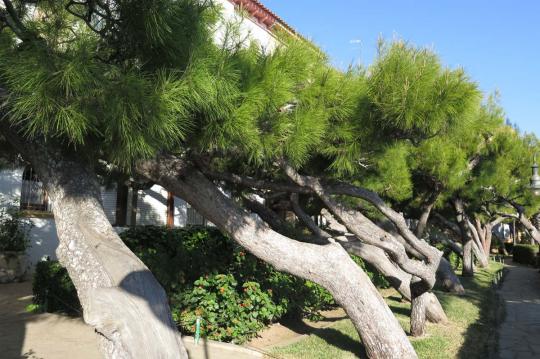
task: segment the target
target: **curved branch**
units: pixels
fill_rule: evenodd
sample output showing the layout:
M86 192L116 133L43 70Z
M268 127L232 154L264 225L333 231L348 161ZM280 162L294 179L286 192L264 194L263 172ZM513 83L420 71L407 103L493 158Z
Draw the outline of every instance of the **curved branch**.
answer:
M283 168L287 175L296 183L301 186L311 188L320 198L325 204L328 209L346 226L348 230L364 242L373 245L382 249L405 271L422 279L427 285L432 287L435 283L435 273L441 257L443 253L440 253L439 260L435 263L426 264L420 261L410 259L407 255L406 251L403 245L397 241L394 237L380 228L361 213L350 209L340 203L334 201L317 178L299 175L290 165L283 164Z

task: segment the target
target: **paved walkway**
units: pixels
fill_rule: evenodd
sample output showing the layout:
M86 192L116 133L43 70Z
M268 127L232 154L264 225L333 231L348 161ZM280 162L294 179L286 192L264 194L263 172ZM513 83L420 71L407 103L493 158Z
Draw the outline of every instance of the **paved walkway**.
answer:
M501 325L499 332L499 353L500 359L527 359L540 358L540 274L537 269L509 264L500 293L505 304L505 309L506 313L504 321Z
M101 359L97 346L96 337L92 328L88 326L79 318L73 318L61 315L48 313L32 314L26 312L25 307L31 303L31 283L26 283L0 284L0 359ZM261 358L265 356L259 352L231 344L208 341L203 341L198 345L194 345L193 338L185 337L184 343L192 359L250 359Z

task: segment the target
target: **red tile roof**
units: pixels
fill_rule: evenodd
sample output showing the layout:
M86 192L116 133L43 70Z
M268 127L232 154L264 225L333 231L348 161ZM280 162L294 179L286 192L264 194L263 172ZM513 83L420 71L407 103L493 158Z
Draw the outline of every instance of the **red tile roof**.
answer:
M247 11L258 23L270 30L273 29L276 24L287 31L294 35L299 36L297 32L289 25L282 19L264 5L258 0L230 0L231 2Z

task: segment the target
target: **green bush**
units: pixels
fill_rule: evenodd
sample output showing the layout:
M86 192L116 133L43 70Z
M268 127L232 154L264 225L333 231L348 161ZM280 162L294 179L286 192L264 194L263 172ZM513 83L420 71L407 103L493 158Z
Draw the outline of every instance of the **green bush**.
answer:
M271 298L271 291L262 291L259 284L255 282L246 282L240 285L231 274L218 274L200 278L194 282L194 288L189 291L175 295L171 299L173 310L173 317L183 332L191 333L195 331L196 320L199 315L202 319L201 326L201 335L215 340L224 341L242 342L254 336L268 324L274 320L279 310Z
M57 261L50 261L49 260L39 262L36 267L33 279L33 300L34 304L39 305L44 311L51 312L65 312L72 315L80 314L80 305L75 288L65 268Z
M202 276L221 274L232 274L239 283L252 282L258 282L264 291L271 289L273 302L283 309L281 315L299 315L313 317L317 317L317 313L334 305L332 297L328 292L318 285L291 275L276 271L273 267L261 261L240 247L217 229L212 227L194 227L170 229L156 226L134 227L122 233L121 237L128 246L149 268L164 287L168 293L188 290L193 286L193 282Z
M31 228L31 224L30 221L22 217L20 211L15 207L4 202L0 201L0 252L7 251L24 252L29 246L29 242L28 235Z
M536 256L539 250L537 245L516 244L513 248L513 262L529 265L536 265Z
M233 243L217 229L212 227L193 227L169 229L161 226L142 226L129 229L119 234L123 241L149 268L168 293L191 284L201 276L211 274L224 273L228 268L233 260L232 255L234 249Z

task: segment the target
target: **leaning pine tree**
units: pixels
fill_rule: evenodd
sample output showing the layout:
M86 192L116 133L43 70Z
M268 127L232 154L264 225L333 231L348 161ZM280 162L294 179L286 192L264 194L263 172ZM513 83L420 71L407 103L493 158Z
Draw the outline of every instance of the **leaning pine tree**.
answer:
M356 242L376 247L402 270L411 275L409 292L413 303L413 334L423 335L428 293L440 273L457 287L462 287L449 266L442 260L440 251L416 237L408 227L404 218L375 192L361 187L362 182L357 180L365 163L361 160L375 147L384 151L388 137L395 142L394 147L430 137L445 130L453 121L453 117L463 116L478 97L476 88L460 70L454 71L443 69L435 55L425 50L418 50L400 43L390 46L367 77L365 72L354 70L343 73L329 67L322 55L293 41L271 55L247 64L259 80L246 82L242 77L238 79L237 86L242 92L238 105L216 115L197 117L196 127L213 130L194 133L188 150L160 154L156 159L138 163L137 172L181 196L213 222L253 252L245 237L254 236L261 238L274 233L276 228L262 227L258 232L244 212L242 221L232 222L218 215L219 209L201 200L206 195L210 199L217 195L215 186L223 181L241 186L239 195L258 194L269 200L297 193L308 195L331 213L353 236L345 236L347 243L337 242L335 237L327 236L327 241L317 238L312 242L326 255L338 250L335 243L347 248ZM357 200L366 202L387 219L396 231L387 231L359 210L350 207ZM340 299L341 290L330 290L355 322L363 339L372 334L373 328L362 328L348 302ZM411 94L390 80L399 76L409 78ZM389 99L403 98L413 102L410 109L401 107L403 100L381 101L385 93ZM283 262L264 256L269 262L282 268ZM321 282L320 272L310 279L329 287L327 283ZM206 97L207 104L223 98ZM378 134L374 129L386 130L388 135ZM222 204L231 214L236 212L228 205ZM321 237L316 228L312 226L315 237ZM382 136L379 143L370 134ZM212 83L219 84L221 78L215 78ZM238 63L243 71L246 64Z
M345 309L358 330L369 356L373 358L415 358L416 354L399 324L365 273L351 259L341 245L331 241L322 245L297 241L276 232L222 193L196 166L201 157L246 158L249 165L257 164L261 170L278 156L299 165L316 142L304 146L308 137L320 140L328 127L325 119L339 117L340 91L332 98L317 101L319 89L340 89L335 72L308 46L290 45L268 56L253 45L245 46L227 41L220 47L213 46L211 29L217 13L213 8L197 1L117 1L113 2L4 1L5 7L0 9L0 71L3 137L35 167L51 197L60 240L59 257L75 283L84 311L84 319L98 332L103 355L112 358L132 358L185 357L186 353L176 332L163 290L149 271L122 243L104 216L99 197L99 186L94 167L97 161L102 160L128 170L138 161L139 171L176 192L248 250L277 268L316 282L328 289ZM296 102L302 111L289 113L287 108ZM158 155L165 160L157 163L143 160ZM275 146L284 143L285 153Z

